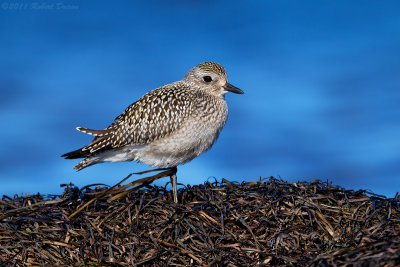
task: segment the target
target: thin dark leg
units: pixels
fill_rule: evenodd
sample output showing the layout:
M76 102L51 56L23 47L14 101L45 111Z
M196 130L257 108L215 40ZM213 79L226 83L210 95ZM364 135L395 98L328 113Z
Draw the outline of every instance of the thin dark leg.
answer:
M170 178L172 186L174 202L177 203L178 203L177 190L177 179L176 172L177 174L177 169L178 168L175 167L171 168L171 171L175 172L170 176Z

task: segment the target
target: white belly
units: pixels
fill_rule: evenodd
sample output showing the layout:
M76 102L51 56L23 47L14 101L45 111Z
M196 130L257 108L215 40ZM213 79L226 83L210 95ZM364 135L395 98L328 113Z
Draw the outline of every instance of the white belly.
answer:
M156 141L144 147L136 152L137 160L151 166L160 167L173 167L190 161L201 154L206 151L211 147L218 137L220 132L225 124L226 116L216 123L211 123L202 121L190 122L191 127L183 127L173 134L165 138Z

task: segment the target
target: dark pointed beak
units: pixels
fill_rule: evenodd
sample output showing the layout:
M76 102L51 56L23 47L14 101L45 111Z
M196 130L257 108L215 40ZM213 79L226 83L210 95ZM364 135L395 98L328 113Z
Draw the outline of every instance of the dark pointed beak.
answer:
M244 94L244 92L238 88L228 83L227 83L222 87L227 91L232 92L238 94Z

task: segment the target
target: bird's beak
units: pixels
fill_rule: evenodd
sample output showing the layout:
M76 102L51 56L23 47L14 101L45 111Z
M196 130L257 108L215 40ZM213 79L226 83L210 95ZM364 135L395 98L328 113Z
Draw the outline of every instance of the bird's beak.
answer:
M227 91L232 92L238 94L244 94L244 92L238 88L228 83L227 83L222 87Z

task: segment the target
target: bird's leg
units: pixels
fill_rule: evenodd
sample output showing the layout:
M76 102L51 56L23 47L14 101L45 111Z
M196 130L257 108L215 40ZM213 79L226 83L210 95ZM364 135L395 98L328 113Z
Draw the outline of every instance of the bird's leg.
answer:
M178 203L177 192L177 178L176 174L177 172L177 168L175 167L173 167L169 170L173 171L173 173L170 177L171 182L172 186L174 202L177 203Z

